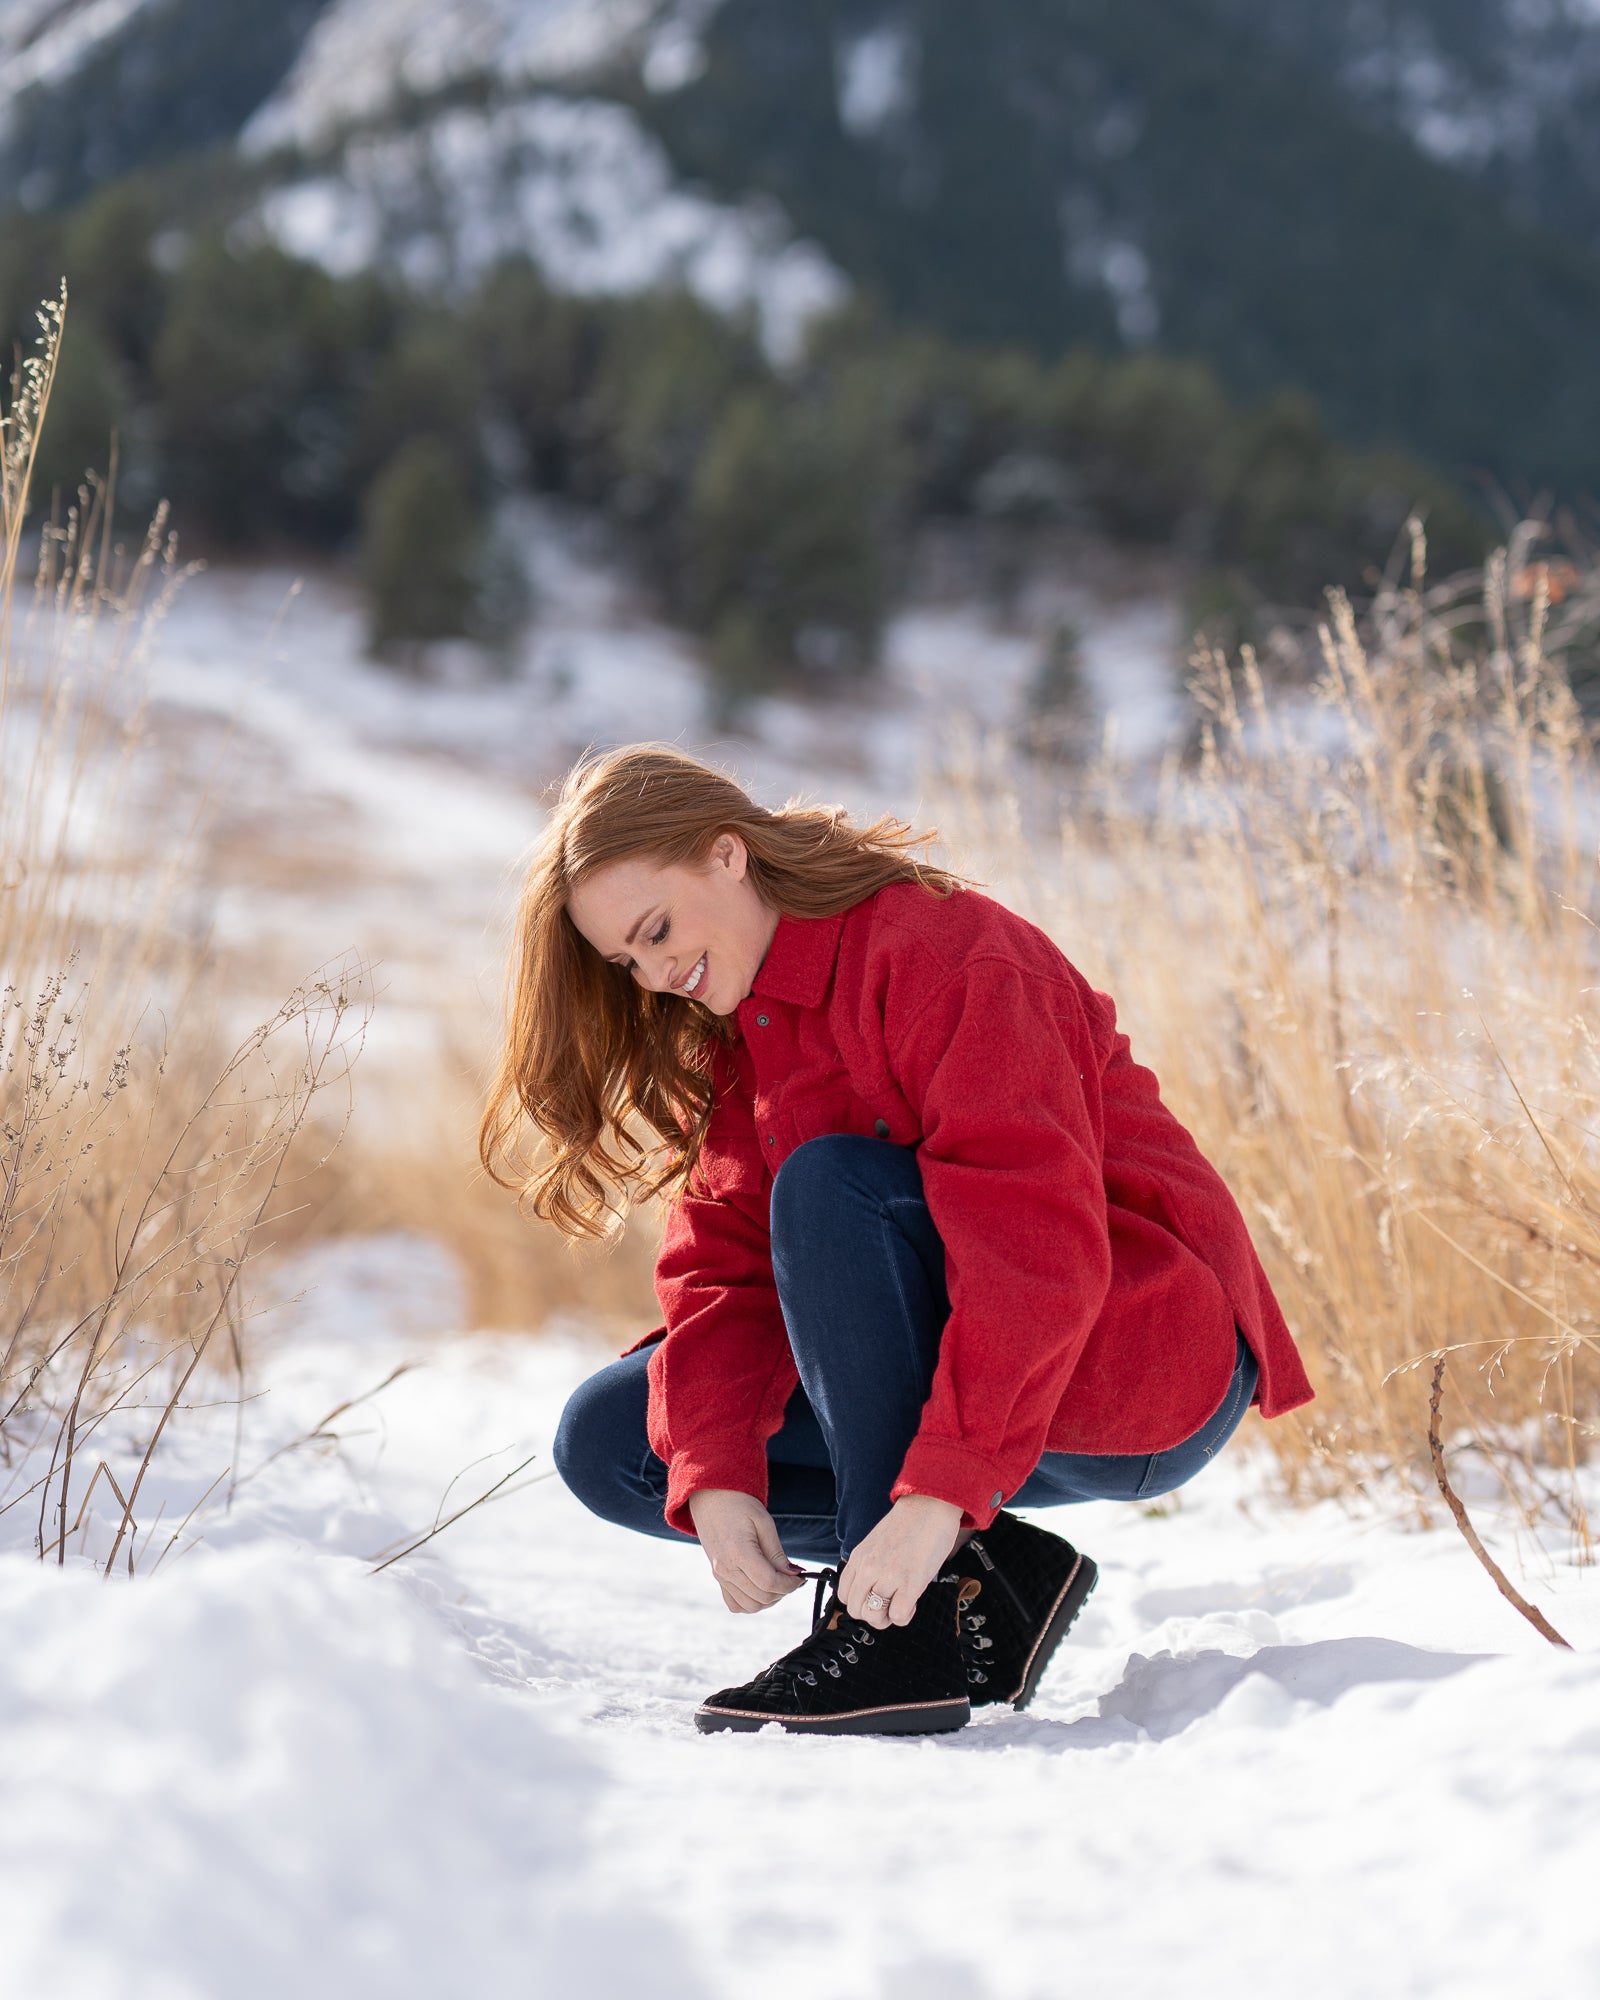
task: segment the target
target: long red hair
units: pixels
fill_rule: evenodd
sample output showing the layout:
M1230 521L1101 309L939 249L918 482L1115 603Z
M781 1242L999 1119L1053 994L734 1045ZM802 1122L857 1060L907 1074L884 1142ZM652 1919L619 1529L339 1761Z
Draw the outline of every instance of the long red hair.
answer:
M726 774L672 747L640 744L580 762L567 777L522 889L508 992L506 1033L480 1128L480 1158L491 1177L518 1192L535 1213L572 1237L606 1236L634 1200L681 1189L696 1164L711 1109L710 1048L727 1030L705 1007L681 995L652 992L594 950L571 923L566 904L577 883L606 864L645 856L659 865L702 864L720 833L735 832L748 850L748 879L767 906L797 918L838 914L892 882L915 881L943 895L962 887L958 877L918 856L935 837L888 815L859 827L838 807L760 807Z

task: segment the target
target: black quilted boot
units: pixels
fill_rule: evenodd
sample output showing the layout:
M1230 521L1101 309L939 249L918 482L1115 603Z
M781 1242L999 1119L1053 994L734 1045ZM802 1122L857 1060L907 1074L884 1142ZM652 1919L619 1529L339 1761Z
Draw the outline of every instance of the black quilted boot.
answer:
M1095 1585L1097 1566L1066 1540L1001 1511L991 1525L954 1552L949 1563L961 1576L958 1595L970 1704L1008 1703L1021 1710L1031 1701L1048 1662Z
M774 1721L787 1730L817 1734L924 1734L958 1729L969 1720L967 1674L957 1622L960 1579L953 1571L934 1580L924 1592L910 1624L881 1631L851 1618L838 1598L836 1572L820 1573L812 1635L746 1685L716 1692L695 1711L696 1726L703 1731L752 1731Z

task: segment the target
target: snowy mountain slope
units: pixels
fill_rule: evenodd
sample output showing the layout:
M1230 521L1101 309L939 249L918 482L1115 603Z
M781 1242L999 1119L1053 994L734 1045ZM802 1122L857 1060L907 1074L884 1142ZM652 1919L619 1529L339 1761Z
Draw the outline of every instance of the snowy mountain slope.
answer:
M1456 472L1545 477L1580 490L1592 484L1600 399L1586 357L1600 302L1600 255L1511 208L1470 162L1424 151L1404 120L1378 117L1312 35L1310 0L1268 31L1265 0L1120 0L993 0L979 36L956 0L844 0L827 10L725 0L702 32L703 68L680 89L639 100L682 171L722 192L763 188L845 271L907 319L974 339L1024 341L1049 353L1081 339L1205 354L1233 389L1255 398L1289 386L1310 391L1345 437L1402 441ZM1573 62L1600 52L1600 24L1572 16ZM1520 0L1470 0L1486 18L1510 25ZM1459 54L1444 4L1430 10L1441 48ZM1335 10L1362 47L1360 20L1352 0Z
M93 186L166 159L231 139L284 75L326 0L85 0L0 0L0 203L37 208L73 201Z
M133 17L149 6L152 0L7 0L0 8L0 106L6 105L22 91L37 84L61 85L107 40L122 31Z
M796 353L809 320L840 303L848 287L815 245L795 241L780 206L768 197L715 201L677 177L665 152L625 103L535 91L530 86L635 76L660 89L686 82L698 69L698 37L717 0L336 0L314 26L292 70L240 135L244 152L259 157L283 151L317 163L311 175L294 170L258 211L260 223L283 247L343 272L381 262L427 287L467 285L505 255L529 255L557 290L613 295L682 284L717 311L753 315L769 354L782 360ZM452 102L452 87L472 82L488 97L471 105Z
M1370 116L1406 133L1426 155L1471 174L1533 219L1600 246L1600 4L1595 0L1393 0L1379 7L1370 0L1229 0L1239 17L1327 77Z
M847 288L834 266L812 245L795 241L780 210L770 201L717 202L679 183L663 150L623 105L599 100L539 95L487 109L447 108L405 127L358 133L345 139L330 169L286 182L267 196L256 213L260 228L290 251L343 273L383 263L425 288L465 287L507 255L529 255L556 289L581 294L624 294L681 285L724 314L752 314L768 351L780 361L796 354L809 320L839 303Z
M1600 389L1586 360L1600 301L1600 9L1595 0L1308 0L992 0L979 35L959 0L838 0L824 9L771 0L211 0L11 0L0 8L0 180L29 205L66 203L100 181L173 155L236 140L247 170L293 190L268 210L285 240L345 264L371 253L446 275L506 246L534 248L558 283L681 282L686 258L702 295L759 301L772 345L803 316L795 300L860 287L904 321L1053 353L1078 340L1201 354L1245 397L1305 389L1346 439L1402 443L1461 477L1548 481L1573 494L1600 484ZM583 142L550 137L563 95L590 105Z
M279 89L252 119L242 138L247 150L259 151L286 144L314 151L349 126L371 124L409 99L425 98L468 77L491 77L501 86L582 78L623 63L641 66L647 79L664 86L694 72L696 36L719 0L334 0L316 24Z

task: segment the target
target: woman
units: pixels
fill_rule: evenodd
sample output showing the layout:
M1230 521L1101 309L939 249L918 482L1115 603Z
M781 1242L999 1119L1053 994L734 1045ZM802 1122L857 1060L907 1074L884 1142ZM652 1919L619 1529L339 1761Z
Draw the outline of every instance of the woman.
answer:
M1114 1011L1038 929L916 855L926 842L890 818L859 828L839 811L761 808L724 775L675 750L643 745L582 765L569 777L522 894L507 1043L482 1126L485 1165L571 1236L604 1234L620 1200L671 1196L655 1281L665 1325L577 1390L562 1416L554 1458L570 1489L603 1518L654 1536L698 1536L730 1611L758 1612L801 1585L796 1555L823 1562L813 1634L745 1686L714 1694L695 1714L700 1728L920 1734L962 1726L975 1703L1024 1705L1096 1576L1072 1545L1003 1509L1166 1493L1191 1477L1231 1435L1252 1400L1272 1418L1312 1393L1235 1203L1116 1030Z

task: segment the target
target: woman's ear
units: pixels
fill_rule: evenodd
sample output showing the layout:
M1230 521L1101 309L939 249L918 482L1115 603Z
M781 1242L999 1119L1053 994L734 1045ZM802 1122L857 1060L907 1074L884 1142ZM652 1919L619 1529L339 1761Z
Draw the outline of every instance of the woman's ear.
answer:
M742 880L745 876L748 858L748 851L742 839L735 833L728 831L719 835L713 846L712 857L715 865L727 871L733 881Z

